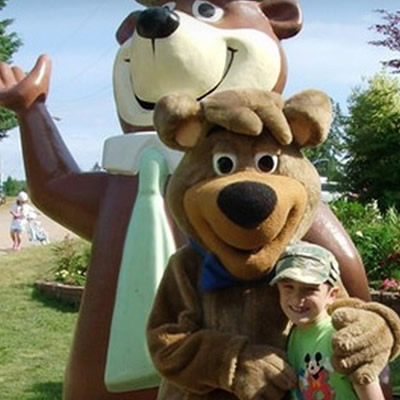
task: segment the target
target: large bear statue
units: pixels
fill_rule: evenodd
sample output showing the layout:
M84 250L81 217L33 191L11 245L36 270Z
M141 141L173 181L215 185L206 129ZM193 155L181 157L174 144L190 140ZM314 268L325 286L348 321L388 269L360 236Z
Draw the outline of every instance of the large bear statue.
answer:
M158 379L144 346L144 328L154 295L168 256L187 240L164 210L164 188L180 156L161 145L152 127L153 110L157 101L164 95L178 90L199 100L221 90L240 87L257 88L281 92L285 86L287 71L286 57L279 41L296 35L302 28L302 13L296 0L229 0L225 1L181 0L174 2L158 1L142 2L149 7L141 11L135 11L123 21L116 35L121 46L116 57L114 72L114 88L117 110L124 134L111 138L105 144L103 161L106 172L87 173L81 170L63 140L46 106L52 64L48 55L41 56L30 73L26 74L18 67L0 63L0 105L16 112L19 122L27 182L32 200L38 208L58 222L92 243L92 256L64 383L64 400L154 399L157 393ZM366 276L359 256L352 242L329 208L320 202L306 239L330 248L340 261L345 286L350 294L368 300L369 294Z

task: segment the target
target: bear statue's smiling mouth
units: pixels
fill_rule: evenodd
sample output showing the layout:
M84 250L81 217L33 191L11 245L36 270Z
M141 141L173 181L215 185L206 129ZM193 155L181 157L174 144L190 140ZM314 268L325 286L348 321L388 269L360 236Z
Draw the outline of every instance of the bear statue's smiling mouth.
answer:
M232 66L235 54L238 50L231 47L228 47L227 49L229 53L229 60L226 67L225 71L222 76L219 82L212 88L204 94L197 98L198 99L195 100L200 101L204 98L212 93L217 90L217 89L222 83L228 74ZM144 109L149 111L153 111L156 103L150 102L145 101L141 99L134 93L134 96L140 106ZM133 82L131 82L132 89L134 87Z

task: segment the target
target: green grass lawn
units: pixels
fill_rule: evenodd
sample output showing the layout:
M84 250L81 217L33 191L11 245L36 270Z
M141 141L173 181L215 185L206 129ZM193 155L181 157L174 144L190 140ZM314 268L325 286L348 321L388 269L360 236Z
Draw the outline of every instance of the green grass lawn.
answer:
M36 294L33 284L36 279L45 275L51 264L52 254L48 246L26 249L20 252L2 256L0 258L0 400L57 400L62 398L62 382L77 315L77 310L45 299Z
M0 400L60 400L62 395L62 382L77 315L77 310L68 306L63 306L56 302L47 300L35 293L33 285L36 279L44 277L51 266L52 253L49 246L44 246L27 249L0 257ZM393 382L396 393L400 393L400 359L392 364Z

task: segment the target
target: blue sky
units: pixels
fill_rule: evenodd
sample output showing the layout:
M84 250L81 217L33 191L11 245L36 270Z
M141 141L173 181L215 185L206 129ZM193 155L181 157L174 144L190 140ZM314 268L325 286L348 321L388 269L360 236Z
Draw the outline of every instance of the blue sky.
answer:
M66 1L44 0L10 0L1 13L0 19L9 18L16 19L10 29L18 33L25 45L13 56L14 63L26 70L30 70L39 54L46 53L52 57L53 65L50 92L47 104L52 115L59 118L58 127L71 152L83 170L89 170L101 157L104 138L122 133L118 121L112 93L112 66L118 46L114 35L119 25L128 14L140 6L132 0L70 0ZM379 37L367 27L380 21L380 16L372 11L378 8L393 10L399 9L398 0L299 0L304 12L304 27L302 32L294 38L284 42L289 66L289 79L284 93L285 97L307 88L317 88L325 91L345 109L347 97L354 86L361 84L363 78L371 76L381 68L380 61L394 56L388 50L367 45L369 40ZM10 137L0 142L0 160L3 177L25 178L18 130L10 131Z

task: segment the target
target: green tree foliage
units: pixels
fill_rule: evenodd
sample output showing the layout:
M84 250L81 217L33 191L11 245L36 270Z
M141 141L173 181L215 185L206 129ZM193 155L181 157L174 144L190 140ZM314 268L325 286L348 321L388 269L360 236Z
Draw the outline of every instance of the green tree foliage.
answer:
M347 159L343 179L346 189L359 195L359 199L363 204L377 199L380 209L386 209L391 206L396 206L400 210L400 170L399 166L400 154L400 82L394 77L389 75L385 72L381 72L369 79L366 86L361 86L354 88L348 100L349 104L349 115L346 128L347 140L346 144L347 152Z
M15 196L22 190L26 191L26 182L24 181L14 179L9 176L3 183L3 189L6 195L9 196Z
M339 103L336 103L331 99L333 106L333 118L330 131L327 139L324 144L315 148L309 148L304 150L305 155L314 163L321 176L326 176L329 181L340 181L342 174L343 153L345 138L345 129L346 119L341 110Z
M369 43L378 46L382 46L396 52L400 55L400 11L393 12L389 12L382 9L378 9L377 12L380 13L384 22L380 24L374 24L371 28L382 35L384 39L372 41ZM383 65L393 68L393 72L400 73L400 58L395 58L388 61L384 61Z
M0 21L0 62L6 62L8 63L12 61L12 56L18 49L22 43L15 32L7 33L8 27L12 24L13 20L11 19L4 19ZM6 136L7 136L6 132L13 128L17 125L17 120L14 114L3 108L0 108L0 140ZM7 0L0 0L0 12L6 6Z

